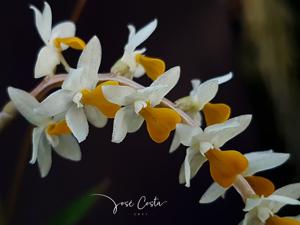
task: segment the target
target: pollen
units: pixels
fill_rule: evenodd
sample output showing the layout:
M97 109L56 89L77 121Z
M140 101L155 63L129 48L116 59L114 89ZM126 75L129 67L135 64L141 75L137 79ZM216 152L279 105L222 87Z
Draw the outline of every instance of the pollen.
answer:
M56 48L61 50L61 44L67 45L68 46L72 48L77 50L81 50L84 49L86 44L85 43L83 40L77 37L68 37L66 38L57 38L54 40L54 44Z
M270 217L266 222L266 225L300 225L300 221L294 220L296 219L282 217L274 216Z
M231 113L231 109L228 105L221 103L216 104L212 103L208 103L204 106L203 111L206 123L207 126L214 125L212 124L222 123L229 119Z
M269 180L263 177L259 176L247 176L249 177L245 177L245 178L253 189L257 195L264 196L270 196L275 191L275 187L273 183Z
M150 79L155 80L161 75L165 72L165 67L166 69L165 63L163 60L156 58L149 57L139 54L138 53L135 57L137 63L141 64L145 70L146 74Z
M71 132L65 120L60 121L55 123L50 124L47 128L47 130L46 130L48 134L53 136L64 135L71 134Z
M148 106L140 111L140 115L145 119L148 132L152 140L156 142L157 143L161 143L165 141L169 136L171 132L172 131L176 128L176 124L181 122L181 118L177 112L171 109L167 108L155 108Z
M226 188L230 186L235 182L236 176L240 174L246 170L248 166L248 161L244 156L244 155L237 151L233 150L222 151L214 149L212 149L205 153L206 156L209 161L210 167L210 171L211 175L215 182L216 182L223 187Z
M115 81L106 81L97 86L94 90L91 90L85 89L81 91L82 95L83 95L81 101L84 105L91 105L97 107L106 117L110 118L114 118L116 113L120 108L120 106L110 102L104 97L102 89L102 86L107 85L119 85L119 83Z

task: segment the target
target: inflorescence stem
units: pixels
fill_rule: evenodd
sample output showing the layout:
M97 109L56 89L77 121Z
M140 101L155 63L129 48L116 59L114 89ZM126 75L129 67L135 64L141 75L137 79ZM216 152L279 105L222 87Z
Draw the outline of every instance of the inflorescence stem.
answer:
M60 86L67 76L68 75L60 74L62 75L57 75L49 77L45 77L31 92L32 95L38 99L42 99L44 95L51 90L55 88ZM248 197L250 197L256 194L250 185L242 175L238 175L233 185L236 190L241 196L244 202ZM17 114L17 111L12 103L13 102L8 102L3 108L0 114L0 132L3 131L6 126L14 119ZM103 74L99 74L100 81L108 81L110 80L119 82L121 84L132 87L136 89L144 88L145 87L127 78L109 73L105 73ZM184 112L176 107L174 103L164 97L161 104L176 111L180 115L183 120L183 122L191 126L199 126L199 124L193 120Z

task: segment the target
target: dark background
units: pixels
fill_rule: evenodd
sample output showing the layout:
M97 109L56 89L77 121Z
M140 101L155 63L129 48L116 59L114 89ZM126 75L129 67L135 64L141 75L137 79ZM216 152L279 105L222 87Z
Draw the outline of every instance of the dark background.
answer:
M178 172L185 155L184 147L171 156L168 152L171 138L163 144L158 145L151 141L144 127L135 134L128 135L121 145L110 143L112 121L103 129L91 129L89 137L81 146L83 154L82 160L76 163L60 158L54 152L52 169L45 179L40 178L37 166L28 164L31 152L30 137L28 123L19 116L1 135L0 182L0 200L4 214L11 212L11 224L22 224L39 225L46 224L52 217L72 200L100 182L107 181L109 187L105 192L117 201L122 201L130 199L136 200L144 194L150 199L156 196L163 201L168 201L165 207L144 210L148 215L134 216L135 210L120 208L117 215L111 215L112 204L105 200L99 200L95 206L82 220L79 224L105 224L109 225L126 224L186 224L237 224L243 217L243 204L237 193L231 190L225 200L219 200L209 205L201 205L197 202L211 182L207 165L196 175L189 189L178 183ZM232 106L232 116L250 113L255 114L252 123L246 131L228 143L223 149L235 149L243 152L272 149L281 152L291 152L284 135L282 133L275 114L276 102L272 101L269 92L260 78L250 80L240 62L246 59L251 64L250 56L243 52L244 40L241 8L238 1L213 0L183 1L179 3L172 1L104 1L88 0L77 24L77 36L87 41L94 35L99 36L102 46L103 54L100 72L108 72L111 66L123 54L123 47L127 40L128 32L126 25L132 22L138 29L154 18L158 18L158 28L145 44L148 56L156 56L165 60L169 68L180 64L182 72L180 81L177 86L168 96L172 100L187 95L191 87L189 79L196 78L204 80L233 71L235 75L233 80L221 86L214 102L224 102ZM4 104L8 99L6 91L7 86L13 86L29 91L40 81L33 79L33 68L38 50L43 45L34 25L33 13L28 7L30 2L40 9L44 6L42 1L11 0L2 3L2 11L0 15L1 27L1 64L0 104ZM281 167L262 174L273 180L277 187L290 183L299 181L300 175L299 165L300 159L294 151L291 160ZM54 24L70 17L77 1L66 0L62 1L48 1L52 8ZM79 53L71 50L65 55L74 67ZM294 16L294 36L297 44L297 35L298 19ZM291 1L289 7L293 9L292 14L299 9L299 4ZM299 213L299 207L282 213ZM150 82L144 78L139 81L146 85ZM296 127L290 132L298 134L300 130ZM297 74L299 70L296 65L293 72Z

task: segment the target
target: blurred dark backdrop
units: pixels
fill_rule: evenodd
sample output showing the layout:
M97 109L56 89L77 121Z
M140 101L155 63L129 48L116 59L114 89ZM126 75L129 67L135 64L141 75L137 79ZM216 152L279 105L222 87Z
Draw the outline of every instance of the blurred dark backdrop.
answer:
M251 24L244 14L256 16L257 11L246 11L251 7L236 0L182 1L178 3L174 1L104 1L88 0L77 23L77 35L87 41L95 34L99 37L102 45L103 55L100 72L108 72L113 63L121 56L128 36L127 23L133 23L138 29L156 17L159 22L158 28L145 44L148 55L163 58L169 68L180 64L182 70L180 82L168 97L173 100L188 94L191 87L189 79L196 78L204 80L233 71L235 75L233 80L222 85L214 102L224 102L232 106L232 116L249 113L254 114L253 122L245 132L227 144L223 149L236 149L243 152L272 149L293 154L291 160L284 166L263 174L274 181L277 187L300 180L299 164L300 160L298 149L299 118L294 117L293 107L281 108L268 84L272 82L272 78L264 79L265 72L270 74L273 70L263 70L257 63L259 45L255 44L256 37L249 35ZM150 199L155 197L168 202L165 207L146 210L147 215L137 216L132 209L120 209L117 215L112 215L112 204L108 201L99 198L95 206L78 224L103 224L107 225L128 224L186 224L237 224L243 217L243 204L236 192L230 191L225 200L219 200L209 205L199 205L198 200L212 181L206 165L193 180L190 189L178 184L178 172L185 155L184 148L170 156L168 152L171 138L163 144L157 145L149 139L144 127L135 134L128 135L121 145L110 143L112 121L103 129L91 129L89 138L82 145L83 159L77 163L67 161L53 154L53 164L49 175L44 179L40 178L37 166L28 164L31 152L30 137L28 123L19 116L1 135L0 182L0 204L5 215L8 210L12 217L10 224L20 224L41 225L45 224L72 200L81 195L95 185L108 180L108 188L105 192L117 201L136 200L144 194ZM30 3L42 9L43 1L10 0L2 3L1 22L1 67L0 102L2 106L8 99L6 91L8 85L30 91L39 81L33 79L33 68L38 50L43 44L34 26L33 13L28 7ZM295 12L299 9L299 2L289 1L289 5L285 5L290 17L290 28L282 31L278 28L276 35L287 32L294 42L291 52L297 53L298 19ZM48 1L52 8L54 24L71 17L76 1L72 0L56 1ZM293 73L294 91L299 85L297 55L292 58L287 74ZM71 50L65 55L74 67L79 53ZM297 91L287 96L291 101L290 106L299 106ZM286 128L284 118L295 127ZM140 79L141 84L149 84L148 79ZM298 213L295 208L282 213ZM290 141L288 131L294 138ZM275 51L280 59L281 52ZM285 113L278 113L278 107ZM25 159L24 169L22 163Z

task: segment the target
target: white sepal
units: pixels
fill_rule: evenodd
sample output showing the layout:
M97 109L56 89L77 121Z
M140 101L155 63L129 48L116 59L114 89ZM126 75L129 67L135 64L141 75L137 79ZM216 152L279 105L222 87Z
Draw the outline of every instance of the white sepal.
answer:
M198 152L191 148L187 148L186 152L186 156L184 162L181 167L180 169L179 178L179 183L184 184L182 183L186 183L186 187L189 187L190 185L190 181L197 173L202 166L202 165L208 160L204 157Z
M128 42L125 47L125 51L132 52L142 43L151 35L156 28L157 26L157 21L156 19L154 20L145 26L137 32L135 32L135 28L131 25L128 26L129 32L130 30L129 38Z
M105 85L104 85L102 88L103 93L106 99L111 102L118 105L127 105L131 103L133 102L131 101L129 101L127 97L133 95L137 92L134 88L126 86Z
M68 126L72 132L74 136L75 136L79 143L85 140L88 135L89 131L89 128L86 116L83 108L79 108L75 105L74 105L67 111L66 116L66 121Z
M33 96L23 90L11 87L8 87L7 91L8 91L9 96L12 101L14 105L23 116L31 123L37 126L39 126L42 124L46 123L50 120L47 117L34 111L35 108L38 107L39 103Z
M39 106L34 110L38 113L40 113L49 116L54 116L64 112L68 110L70 107L72 103L73 94L72 92L61 89L59 89L51 94L45 99L41 102Z
M205 128L204 133L205 133L211 136L211 141L216 148L223 146L226 142L244 131L249 125L252 118L252 116L250 115L242 115L228 120L221 124L217 124L209 126L210 127Z
M203 204L210 203L218 199L219 197L224 196L225 192L229 189L221 187L218 183L214 182L206 191L202 196L199 202L199 203Z
M52 161L52 157L51 146L48 141L45 134L43 134L40 139L39 144L38 152L37 153L37 160L41 176L42 177L46 177L49 172L51 167Z
M32 156L30 162L32 164L34 164L36 161L38 153L39 145L42 134L43 136L44 128L42 127L37 127L33 129L32 138Z
M281 153L276 153L271 150L267 151L255 152L253 152L245 154L245 157L248 159L249 163L248 169L242 174L245 176L251 176L257 173L258 172L263 171L274 168L281 165L288 160L288 159L290 155L289 154Z
M209 81L213 80L218 82L219 85L224 83L232 79L233 78L233 74L231 71L230 73L220 76L207 80Z
M83 50L78 61L77 68L83 68L84 72L84 76L82 78L81 82L83 83L83 87L91 89L95 88L96 85L99 79L98 76L98 71L100 66L102 53L101 45L99 40L95 35L87 44L85 48Z
M53 47L55 46L47 45L43 47L42 47L39 52L37 58L37 59L34 70L34 77L36 78L40 78L47 75L53 75L55 71L54 71L57 65L60 64L60 59L56 49Z
M93 125L98 128L100 128L104 127L107 123L108 120L106 116L97 108L93 106L87 105L84 107L85 113L89 122Z
M112 142L117 143L119 143L123 141L126 136L128 132L132 133L137 131L141 126L144 120L140 115L135 113L133 107L129 106L125 106L118 110L115 116L113 127Z
M81 158L81 152L80 147L78 143L75 138L71 135L61 135L60 137L59 135L59 140L58 145L53 149L62 157L71 160L75 161L79 161Z
M177 66L170 69L156 79L150 86L150 87L159 86L163 86L161 87L167 86L167 88L163 88L155 92L151 95L149 100L150 100L152 106L154 106L158 105L167 94L174 88L178 81L180 76L180 67Z
M47 44L50 38L51 33L52 21L52 14L51 9L48 3L46 2L44 2L44 8L42 14L35 6L31 5L30 4L30 9L32 9L34 11L35 15L35 22L38 32L45 44Z

